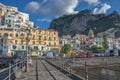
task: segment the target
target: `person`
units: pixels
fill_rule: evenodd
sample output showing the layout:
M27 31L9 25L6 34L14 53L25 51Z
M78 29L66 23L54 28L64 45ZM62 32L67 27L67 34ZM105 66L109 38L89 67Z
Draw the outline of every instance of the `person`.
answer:
M29 58L28 63L31 67L33 64L32 60L33 59Z

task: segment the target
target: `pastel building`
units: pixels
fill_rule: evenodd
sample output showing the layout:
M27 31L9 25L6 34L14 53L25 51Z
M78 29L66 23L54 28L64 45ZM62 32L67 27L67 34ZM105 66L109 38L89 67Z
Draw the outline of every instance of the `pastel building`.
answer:
M48 50L55 49L55 48L59 49L59 43L58 32L52 29L45 29L38 27L34 27L34 23L33 22L29 20L29 14L23 13L24 12L19 12L17 8L15 7L10 6L6 6L2 4L0 4L0 55L7 56L13 56L15 54L26 54L26 46L28 41L27 38L28 37L27 34L29 34L25 31L29 30L30 32L28 33L32 35L31 36L30 40L28 44L29 48L29 55L34 56L38 56L42 53Z
M96 45L100 47L103 46L103 42L104 42L103 38L99 37L98 37L94 38L93 46L94 45Z

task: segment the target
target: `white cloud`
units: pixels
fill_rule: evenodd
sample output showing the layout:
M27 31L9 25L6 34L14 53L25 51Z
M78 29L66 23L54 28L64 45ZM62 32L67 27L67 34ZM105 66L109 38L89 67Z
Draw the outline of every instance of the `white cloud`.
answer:
M49 18L40 18L36 20L39 22L51 22L51 19Z
M42 4L43 2L43 4L47 2L49 0L43 0Z
M101 5L103 6L99 9L100 8L95 8L93 12L95 14L106 13L108 9L109 10L111 7L112 6L106 3L105 3Z
M78 11L75 11L76 6L77 7L79 0L43 0L42 2L38 2L32 1L34 2L29 2L26 6L25 10L30 12L34 12L40 14L40 15L44 15L49 16L49 15L56 16L60 16L66 14L78 13L76 12Z
M40 9L40 5L36 2L34 1L31 2L26 5L25 11L26 10L34 12L38 11Z
M92 5L96 6L101 3L99 0L83 0L86 2L90 5Z

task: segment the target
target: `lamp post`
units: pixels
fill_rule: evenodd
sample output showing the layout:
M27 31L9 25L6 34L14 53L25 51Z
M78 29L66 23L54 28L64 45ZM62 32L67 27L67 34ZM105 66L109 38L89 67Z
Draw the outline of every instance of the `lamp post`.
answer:
M31 38L30 29L27 29L26 31L27 35L26 40L26 51L27 55L26 53L27 60L26 65L26 72L29 72L28 59L29 61L28 57L29 57L28 53L29 55L29 42Z

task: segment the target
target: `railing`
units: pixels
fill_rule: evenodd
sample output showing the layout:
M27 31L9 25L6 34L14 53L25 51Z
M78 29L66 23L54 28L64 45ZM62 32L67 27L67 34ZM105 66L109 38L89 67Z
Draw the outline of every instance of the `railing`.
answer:
M82 79L82 80L120 80L120 77L119 76L120 76L120 62L118 61L120 59L120 57L111 57L112 58L104 57L104 58L93 58L93 60L97 60L100 64L96 64L96 63L94 63L94 61L92 61L90 62L90 59L87 58L87 59L75 59L75 58L55 58L55 59L47 59L48 62L49 62L57 67L61 68L62 70L66 70L69 73L69 75L74 74L79 77L80 79ZM114 58L114 60L117 60L117 61L113 61L113 58ZM106 60L108 60L107 62ZM118 63L116 63L118 61ZM97 62L95 61L95 62ZM106 59L105 59L106 58ZM99 61L98 60L99 60ZM108 62L108 63L107 63Z
M26 60L21 60L23 61L17 62L14 64L13 65L9 64L9 67L4 69L1 71L0 72L0 80L15 80L17 77L18 79L21 73L25 68L26 62Z

